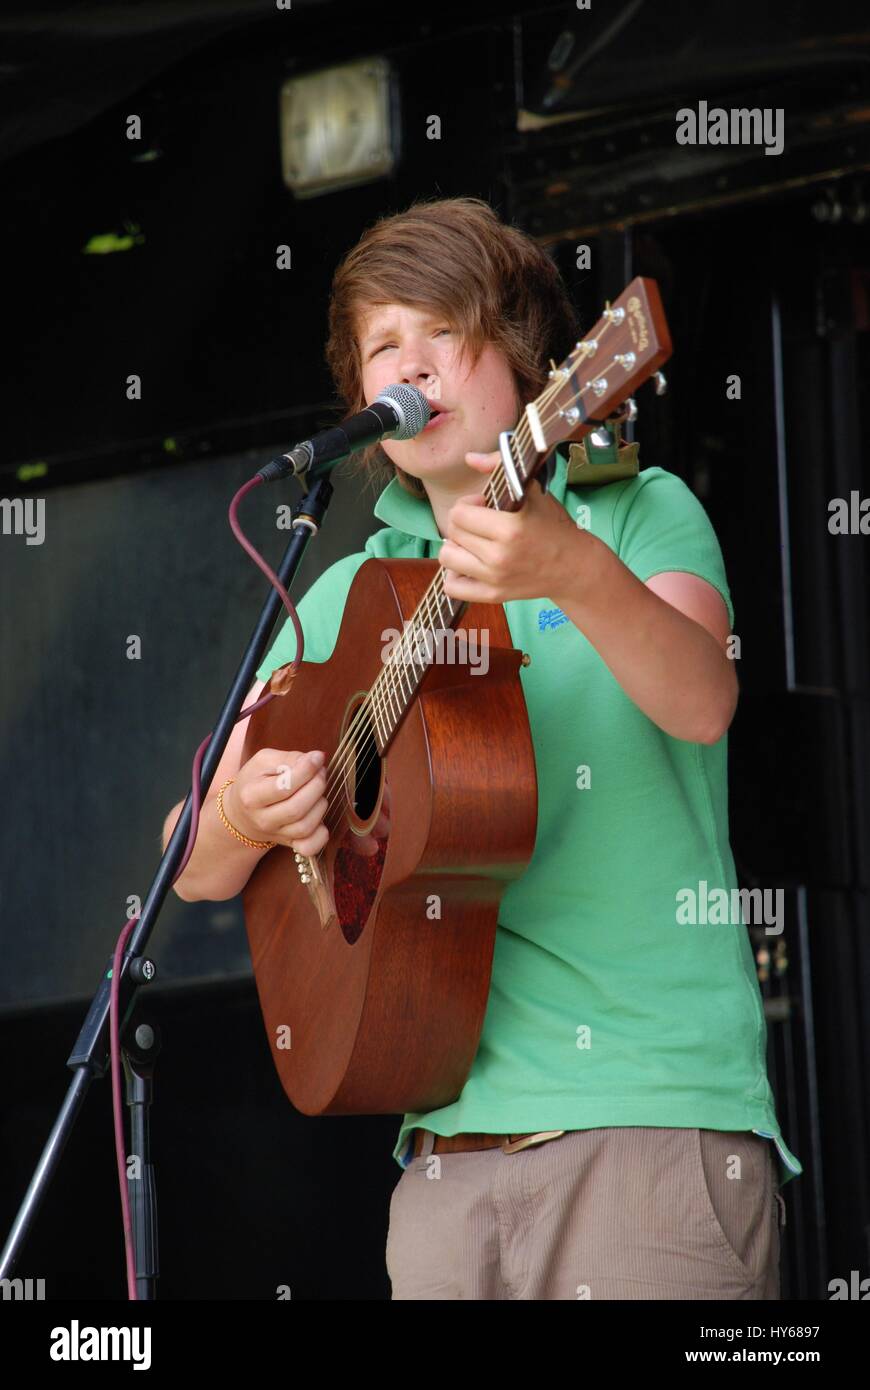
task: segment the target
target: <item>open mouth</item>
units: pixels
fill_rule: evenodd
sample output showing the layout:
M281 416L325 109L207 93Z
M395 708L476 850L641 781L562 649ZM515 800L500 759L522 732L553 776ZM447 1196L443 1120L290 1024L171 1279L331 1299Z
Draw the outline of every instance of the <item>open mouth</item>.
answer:
M429 420L424 428L424 432L434 427L442 420L448 417L451 412L432 409Z

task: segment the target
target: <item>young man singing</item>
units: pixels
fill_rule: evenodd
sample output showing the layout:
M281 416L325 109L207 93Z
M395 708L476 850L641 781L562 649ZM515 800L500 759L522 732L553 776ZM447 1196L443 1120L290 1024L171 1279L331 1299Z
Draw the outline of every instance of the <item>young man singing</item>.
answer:
M566 291L547 253L476 198L427 202L376 223L344 259L333 280L327 357L342 404L353 413L393 382L417 386L440 413L413 440L385 440L362 455L362 468L392 474L373 511L382 524L362 550L329 567L299 603L309 661L331 656L351 579L368 556L437 558L451 597L504 605L514 645L533 657L520 671L537 762L538 824L533 859L501 900L487 1010L477 1053L459 1097L437 1111L404 1116L394 1154L403 1171L392 1198L386 1255L394 1299L778 1299L780 1186L802 1170L781 1136L765 1066L766 1028L750 939L742 920L716 924L679 909L712 888L737 889L727 817L727 733L738 699L737 672L726 647L734 615L719 545L704 509L681 479L657 466L596 488L571 485L564 447L547 491L532 485L516 514L486 508L481 488L495 463L498 432L512 427L580 336ZM309 816L293 846L310 854L326 843L315 786L296 806ZM266 839L292 818L273 804L243 807L249 836ZM292 625L287 621L257 675L261 682L296 654Z

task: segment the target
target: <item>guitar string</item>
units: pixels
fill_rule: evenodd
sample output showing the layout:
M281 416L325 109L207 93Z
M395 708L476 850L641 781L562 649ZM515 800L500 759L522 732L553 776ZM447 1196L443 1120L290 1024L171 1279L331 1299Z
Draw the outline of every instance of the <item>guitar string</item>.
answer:
M347 808L342 797L334 797L333 793L358 754L360 744L355 735L366 725L366 739L371 738L379 717L383 723L396 711L386 703L401 690L401 695L414 694L405 690L401 677L394 679L395 650L360 705L329 765L330 778L326 787L327 807L323 817L324 823L329 823L331 810L339 810L336 825ZM435 577L418 605L417 616L425 607L427 619L432 620L431 602L435 596L449 598L443 591L443 568ZM498 476L495 490L490 479L485 488L496 502L510 494L502 476ZM533 441L526 414L514 434L523 448ZM561 389L561 384L554 381L534 404L540 411L549 403L549 397ZM403 637L401 647L404 658L410 657L410 641L416 634L414 628ZM358 770L358 778L363 776L375 757L380 756L376 747L375 752L369 755ZM558 412L542 421L546 427L558 418ZM379 691L378 687L383 681L387 691ZM335 762L340 753L345 755L340 763ZM602 370L610 370L613 358ZM580 392L587 390L591 383L587 382ZM405 660L404 664L417 665L414 661ZM404 712L399 704L399 719Z

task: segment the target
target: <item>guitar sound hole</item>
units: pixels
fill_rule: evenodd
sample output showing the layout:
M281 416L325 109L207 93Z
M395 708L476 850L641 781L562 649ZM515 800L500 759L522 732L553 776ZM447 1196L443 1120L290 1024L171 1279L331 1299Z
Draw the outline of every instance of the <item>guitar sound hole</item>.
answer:
M373 737L370 730L363 741L357 744L352 775L352 783L354 791L354 810L360 821L366 822L374 810L380 789L381 775L381 761Z
M339 834L333 870L333 899L340 926L349 945L357 941L365 928L379 887L388 842L390 797L383 766L370 726L366 723L355 729L344 777L346 820L343 832ZM354 715L351 711L347 724L353 723Z

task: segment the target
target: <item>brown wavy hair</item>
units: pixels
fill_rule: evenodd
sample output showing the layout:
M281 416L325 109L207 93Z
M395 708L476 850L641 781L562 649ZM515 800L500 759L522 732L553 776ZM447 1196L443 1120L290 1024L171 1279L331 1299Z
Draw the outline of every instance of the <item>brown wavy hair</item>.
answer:
M473 368L487 342L499 349L513 372L520 408L540 394L547 380L551 359L561 363L579 336L576 314L558 270L548 253L525 232L504 223L489 204L475 196L415 201L406 211L382 217L368 229L336 268L331 288L325 356L339 400L340 418L365 408L358 328L359 316L376 306L393 303L439 314L458 336ZM377 443L360 452L357 468L374 487L395 475L406 490L419 497L427 496L422 483L394 465Z

